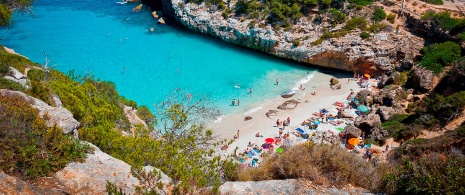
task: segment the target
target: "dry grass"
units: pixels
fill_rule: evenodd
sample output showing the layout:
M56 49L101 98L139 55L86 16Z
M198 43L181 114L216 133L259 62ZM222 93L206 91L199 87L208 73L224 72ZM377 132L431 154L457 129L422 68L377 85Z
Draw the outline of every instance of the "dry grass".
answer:
M347 184L358 186L374 191L380 191L379 186L382 186L382 177L392 169L387 165L381 165L374 167L359 156L349 153L344 149L337 146L317 145L313 144L309 146L303 145L285 148L285 153L273 155L266 159L260 168L240 170L238 175L239 180L248 181L270 180L275 179L305 178L311 180L317 184L326 185L333 185L341 187Z

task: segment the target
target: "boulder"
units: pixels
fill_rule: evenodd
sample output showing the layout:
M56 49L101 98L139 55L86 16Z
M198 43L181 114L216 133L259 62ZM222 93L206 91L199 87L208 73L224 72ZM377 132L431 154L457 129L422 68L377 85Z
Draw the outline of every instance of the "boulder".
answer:
M358 92L356 96L356 99L358 99L360 104L362 104L366 105L370 102L371 98L373 95L373 93L371 91L367 90L362 90Z
M341 89L342 86L341 83L337 83L339 84L331 85L330 87L331 89L336 90Z
M16 69L12 67L9 67L11 76L14 77L14 78L19 80L20 79L26 79L26 77L20 72Z
M220 186L219 189L220 194L298 194L301 190L296 179L288 179L286 180L275 180L259 181L255 182L251 181L243 182L227 182Z
M246 116L244 119L245 121L252 120L252 117L250 116Z
M159 18L158 23L162 24L166 24L166 23L162 17L160 17L160 20Z
M28 88L27 83L27 77L20 72L16 69L12 67L9 67L9 75L4 76L4 78L18 83L22 85L24 87Z
M374 128L369 132L368 131L367 138L371 139L375 141L384 141L386 136L388 135L388 132L379 126Z
M354 124L355 126L363 131L368 132L377 127L380 127L381 123L381 121L379 115L372 113L365 116L359 116L355 118Z
M94 149L93 153L87 155L86 159L83 163L77 162L68 163L65 168L55 173L55 176L60 184L61 183L69 194L106 194L106 185L108 181L116 185L117 187L122 189L125 194L135 194L135 189L141 182L131 174L131 166L123 161L114 158L103 152L97 147L89 143L88 144Z
M46 122L47 126L51 127L55 125L55 124L62 129L63 133L68 134L72 134L77 136L77 129L80 124L77 120L73 118L73 114L65 108L59 107L53 107L42 101L38 99L27 95L22 92L3 89L0 89L0 96L14 96L21 97L31 104L31 106L39 110L39 116L43 118L45 114L47 119Z
M127 118L131 125L130 130L134 133L137 127L135 126L140 125L141 125L146 129L148 129L148 127L145 121L141 119L140 118L136 113L137 113L137 110L132 108L132 107L124 105L124 112Z
M350 125L348 127L347 125L341 133L344 133L346 136L346 138L357 138L361 136L362 131L358 128L354 126Z
M437 83L438 78L437 77L431 70L428 70L422 67L418 68L415 68L413 72L412 81L412 86L417 90L423 92L429 91L433 88L435 83Z
M54 189L49 189L42 186L40 188L30 184L24 181L19 178L7 175L1 169L0 171L0 194L11 194L11 195L15 194L40 195L46 194L49 195L61 195L65 193L63 193Z
M380 106L377 111L376 113L381 117L379 118L383 121L386 121L390 119L394 114L399 114L403 113L402 109L394 109L393 107L381 106Z
M333 85L335 85L339 83L338 79L334 77L333 76L330 80L330 84Z

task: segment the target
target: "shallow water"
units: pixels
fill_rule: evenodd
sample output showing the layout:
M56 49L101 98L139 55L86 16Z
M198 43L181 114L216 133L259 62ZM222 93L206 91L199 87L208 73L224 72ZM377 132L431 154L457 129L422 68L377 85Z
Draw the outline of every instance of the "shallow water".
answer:
M115 83L120 94L152 109L172 92L178 88L189 91L193 97L205 96L225 114L249 111L252 105L266 100L284 92L298 89L301 82L311 86L311 78L317 73L316 69L300 66L299 64L241 47L225 43L218 39L177 27L157 24L146 6L138 13L131 11L137 4L120 5L112 1L98 1L86 0L82 1L66 0L37 0L29 14L15 13L12 26L0 29L0 43L28 57L33 61L44 64L44 51L57 69L64 72L72 70L81 75L91 74L103 80L108 80ZM241 106L230 107L232 98L240 99ZM275 85L275 79L279 77L279 84ZM240 89L234 86L240 81ZM249 95L249 88L253 88L253 93ZM155 28L154 32L148 31L151 27Z

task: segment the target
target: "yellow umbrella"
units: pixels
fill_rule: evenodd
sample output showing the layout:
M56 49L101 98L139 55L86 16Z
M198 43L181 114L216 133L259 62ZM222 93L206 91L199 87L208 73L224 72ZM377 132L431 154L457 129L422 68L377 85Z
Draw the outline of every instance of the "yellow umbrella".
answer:
M372 77L368 74L364 74L365 77L369 78Z
M359 139L357 138L352 138L348 140L348 144L353 145L357 145L359 143Z

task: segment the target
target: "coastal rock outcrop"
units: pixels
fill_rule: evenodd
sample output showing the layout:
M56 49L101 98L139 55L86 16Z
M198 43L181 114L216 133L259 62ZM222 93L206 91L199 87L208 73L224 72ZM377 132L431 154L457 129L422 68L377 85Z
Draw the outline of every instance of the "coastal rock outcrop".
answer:
M77 129L80 124L77 120L73 118L73 114L65 108L59 107L53 107L42 101L38 99L27 95L22 92L3 89L0 89L0 96L14 96L21 97L31 104L31 106L39 110L39 116L44 118L47 114L46 121L47 126L51 127L55 125L55 124L62 129L63 133L68 134L72 134L77 137Z
M381 123L380 116L374 113L372 113L365 116L359 116L355 118L354 125L358 128L362 130L362 131L369 132L373 129L377 127L380 127Z
M18 83L22 85L23 87L27 87L27 77L16 69L12 67L9 67L9 75L4 76L4 78ZM9 76L10 75L12 76Z
M289 32L282 29L277 30L263 21L257 21L241 17L230 15L225 19L220 11L213 6L208 6L204 3L187 3L181 0L163 0L164 12L175 16L176 20L188 28L199 32L217 37L229 43L240 45L265 52L280 57L323 67L354 72L362 74L367 73L373 76L377 76L388 70L392 70L399 62L413 58L423 46L424 40L407 32L402 33L389 31L372 35L370 39L361 39L358 31L353 31L342 37L328 39L317 45L312 43L321 37L325 31L323 29L331 26L326 22L315 26L311 25L313 21L308 21L306 17L301 18L293 27L293 32ZM330 30L335 30L342 27L337 26ZM228 3L228 6L235 6Z
M376 113L381 117L379 118L383 121L386 121L390 119L395 114L401 114L404 112L400 109L396 109L392 107L382 106L380 106L377 111Z
M55 173L55 176L59 182L63 185L66 191L71 194L106 194L106 187L107 181L114 183L119 188L123 189L125 194L135 194L135 189L141 182L131 174L131 166L120 160L114 158L103 152L97 147L87 142L94 150L92 154L88 154L84 163L76 162L70 163L63 169Z
M340 133L344 133L346 137L346 138L350 139L348 138L356 138L360 137L360 136L362 132L363 131L358 128L354 126L350 125L349 125L344 128L344 130Z
M461 91L465 90L465 59L462 59L454 63L454 67L451 69L450 73L451 73L450 77L448 81L448 86L449 86L454 89L450 89L452 90L457 91Z
M418 67L414 69L412 77L412 86L416 89L423 92L431 90L434 86L435 82L436 84L438 80L438 78L432 71L422 67Z
M322 186L312 184L312 182L308 181L299 180L293 179L288 179L284 180L276 180L258 181L236 182L227 182L223 184L219 187L219 193L227 195L232 194L254 194L258 195L271 194L336 194L334 195L343 194L365 194L367 195L372 194L367 190L362 188L350 187L344 187L344 190L338 189L334 187Z
M61 195L64 194L60 192L55 190L49 189L44 189L30 184L24 181L19 178L7 175L1 169L0 171L0 194L5 194L9 195L18 194L37 195L41 195L45 194L50 195Z

